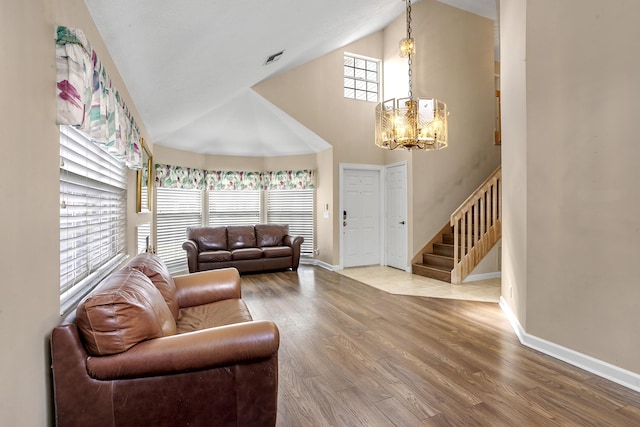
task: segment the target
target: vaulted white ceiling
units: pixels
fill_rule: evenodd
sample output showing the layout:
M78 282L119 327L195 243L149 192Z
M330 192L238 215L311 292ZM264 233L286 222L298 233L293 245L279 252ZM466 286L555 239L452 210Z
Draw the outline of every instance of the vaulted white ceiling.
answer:
M404 11L404 2L396 0L238 0L234 1L206 0L169 1L165 0L84 0L154 143L199 153L228 155L277 156L319 152L328 147L328 143L250 89L256 83L309 61L382 29ZM496 14L495 0L440 0L447 3L493 19ZM268 56L284 50L282 58L268 65L263 65Z

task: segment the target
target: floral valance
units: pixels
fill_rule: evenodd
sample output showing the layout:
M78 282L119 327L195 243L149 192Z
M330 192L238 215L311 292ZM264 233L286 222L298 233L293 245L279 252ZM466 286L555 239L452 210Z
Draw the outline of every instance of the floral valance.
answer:
M88 134L94 142L104 145L110 153L126 162L127 166L133 169L142 169L142 162L139 129L131 113L123 101L98 57L81 30L58 26L56 35L57 124L74 126Z
M286 171L275 171L263 172L263 188L266 190L294 190L311 189L315 188L315 170L288 170Z
M206 189L209 190L224 191L257 190L262 190L262 172L242 171L206 171L205 178Z
M204 189L204 171L200 169L177 166L159 164L155 164L155 182L157 187L187 189Z
M198 188L203 189L221 191L266 190L298 190L315 188L316 170L265 171L261 172L253 171L210 171L193 168L187 168L179 166L156 164L155 169L156 174L155 179L156 187L192 189Z

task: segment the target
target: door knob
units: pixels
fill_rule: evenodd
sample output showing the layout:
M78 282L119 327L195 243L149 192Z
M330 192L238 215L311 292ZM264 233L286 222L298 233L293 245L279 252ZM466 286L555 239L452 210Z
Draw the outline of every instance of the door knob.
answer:
M400 221L399 224L404 225L405 223L404 219L403 221Z

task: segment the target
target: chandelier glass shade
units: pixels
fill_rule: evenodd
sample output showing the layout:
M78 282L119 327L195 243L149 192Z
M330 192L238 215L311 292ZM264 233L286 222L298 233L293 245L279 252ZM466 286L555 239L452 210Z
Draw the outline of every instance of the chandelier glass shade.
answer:
M376 118L375 141L377 146L391 150L398 148L427 150L437 150L447 147L448 127L447 118L448 114L446 104L438 99L409 97L398 99L390 99L379 104L376 108Z
M415 43L411 35L411 0L406 0L407 37L400 41L400 57L408 57L408 72L409 92L407 98L391 99L379 103L376 108L375 127L375 142L377 146L391 150L402 148L410 150L417 149L428 151L441 149L448 146L448 113L446 104L442 101L434 98L428 98L414 97L412 93L412 58L415 54Z
M399 56L405 58L409 56L410 55L415 55L415 42L413 38L406 37L408 38L403 38L399 43Z

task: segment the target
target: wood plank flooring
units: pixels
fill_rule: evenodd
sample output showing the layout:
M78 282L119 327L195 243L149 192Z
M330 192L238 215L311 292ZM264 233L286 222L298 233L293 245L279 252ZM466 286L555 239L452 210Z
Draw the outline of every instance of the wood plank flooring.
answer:
M282 272L242 276L242 293L254 318L274 320L280 329L278 426L640 426L640 394L521 345L497 304L388 294L344 276L317 267L301 266L298 272Z

